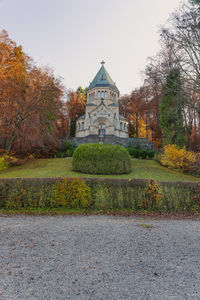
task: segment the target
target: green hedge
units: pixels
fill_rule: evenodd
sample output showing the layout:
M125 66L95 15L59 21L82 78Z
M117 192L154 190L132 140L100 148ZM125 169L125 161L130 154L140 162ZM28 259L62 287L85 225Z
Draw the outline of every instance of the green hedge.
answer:
M153 150L146 149L142 149L129 147L128 146L127 150L129 153L131 157L135 158L148 159L146 158L150 159L153 159L155 155L155 151Z
M79 172L93 174L123 174L131 172L131 160L129 155L127 151L123 146L113 145L103 144L105 145L95 144L82 144L75 150L72 161L72 169Z
M173 212L196 211L200 211L200 186L198 183L174 182L161 182L157 183L153 181L134 179L121 179L87 178L83 179L73 178L62 179L62 178L28 178L26 179L0 179L0 208L18 209L25 208L47 208L64 206L67 207L99 209L132 209L136 211L142 210L175 211Z

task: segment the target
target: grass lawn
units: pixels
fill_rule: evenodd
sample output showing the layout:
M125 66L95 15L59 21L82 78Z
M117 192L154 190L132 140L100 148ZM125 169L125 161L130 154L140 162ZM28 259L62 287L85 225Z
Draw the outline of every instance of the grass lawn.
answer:
M153 179L161 181L200 181L200 178L188 175L183 174L179 172L165 168L159 165L156 161L152 160L137 160L132 159L132 171L130 174L120 175L94 175L86 174L75 172L71 170L71 158L56 158L52 159L40 159L31 161L26 164L22 166L13 167L7 170L0 172L0 178L6 178L45 177L93 177L116 178L126 178L149 179Z

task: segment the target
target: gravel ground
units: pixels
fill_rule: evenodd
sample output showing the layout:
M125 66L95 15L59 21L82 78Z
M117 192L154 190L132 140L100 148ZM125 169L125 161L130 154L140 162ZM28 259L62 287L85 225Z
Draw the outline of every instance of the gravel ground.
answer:
M0 300L7 299L93 299L97 300L150 299L200 299L200 221L184 220L157 220L149 219L102 216L0 216ZM152 228L146 228L145 224L152 225Z

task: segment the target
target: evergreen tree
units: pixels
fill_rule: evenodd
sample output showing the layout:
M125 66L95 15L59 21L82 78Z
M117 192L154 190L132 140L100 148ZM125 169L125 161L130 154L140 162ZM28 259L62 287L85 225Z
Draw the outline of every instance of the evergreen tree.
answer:
M166 82L164 89L164 95L161 104L161 126L163 133L163 138L164 144L175 144L182 147L185 146L185 131L183 118L183 114L184 104L181 86L180 74L180 70L177 68L173 68L170 72L167 77Z

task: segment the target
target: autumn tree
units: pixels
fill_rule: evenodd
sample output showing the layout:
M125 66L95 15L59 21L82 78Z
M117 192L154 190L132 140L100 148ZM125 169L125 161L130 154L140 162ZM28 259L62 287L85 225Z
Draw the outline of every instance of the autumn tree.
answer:
M165 44L173 45L172 51L177 65L181 73L182 79L182 84L186 94L188 95L188 100L187 105L191 107L190 97L191 93L195 92L199 94L200 92L200 42L200 24L199 26L200 17L199 8L194 5L190 5L185 3L176 11L172 15L169 20L169 25L163 28L161 32L161 37ZM192 1L197 3L199 1Z
M130 95L126 95L122 97L119 101L120 114L121 114L128 119L129 123L129 135L130 137L143 138L148 138L149 133L150 133L147 126L147 117L146 113L147 103L147 91L145 87L133 91Z
M62 104L60 100L62 93L62 88L59 81L56 80L51 72L47 69L39 69L37 68L32 70L29 74L28 87L26 94L26 98L24 106L23 113L20 112L22 119L21 123L19 123L20 129L16 138L16 142L17 148L21 148L22 153L26 149L29 151L41 149L47 153L56 148L59 142L58 129L57 124L61 110Z
M38 68L34 66L33 62L23 51L21 46L17 46L15 42L10 39L6 31L0 32L0 121L1 125L0 134L1 138L0 140L1 146L13 151L25 153L37 148L44 149L54 148L58 142L56 138L57 134L57 121L61 106L62 88L61 82L55 78L52 72L47 68Z
M131 115L132 111L130 105L131 100L130 99L130 95L123 95L119 100L119 113L127 119L129 123L128 126L129 131L129 135L130 137L134 137L135 135L135 128L132 121Z
M80 93L80 88L75 92L70 90L71 91L68 91L67 99L68 97L67 103L67 107L70 123L70 136L73 137L75 136L76 128L76 122L79 117L85 113L86 99L85 92L82 91L84 91L83 89Z

